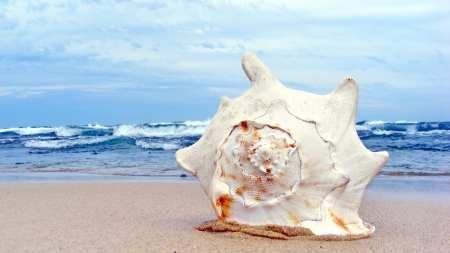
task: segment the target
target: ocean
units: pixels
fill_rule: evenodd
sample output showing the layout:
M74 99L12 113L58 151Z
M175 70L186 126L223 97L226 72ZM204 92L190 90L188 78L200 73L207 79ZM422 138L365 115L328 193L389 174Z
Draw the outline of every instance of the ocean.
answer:
M153 177L161 176L166 177L178 177L186 173L179 168L174 159L174 154L178 149L190 146L198 140L210 121L195 121L106 126L102 125L89 125L48 127L44 126L12 128L0 128L0 172L73 172L106 175ZM357 131L361 140L370 151L389 151L390 159L379 175L384 176L450 176L450 122L401 122L362 121L356 124Z

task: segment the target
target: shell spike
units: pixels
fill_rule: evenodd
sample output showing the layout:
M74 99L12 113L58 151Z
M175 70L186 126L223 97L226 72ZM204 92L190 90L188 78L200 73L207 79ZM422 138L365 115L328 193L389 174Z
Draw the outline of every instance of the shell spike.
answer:
M175 158L178 165L183 169L188 172L192 174L195 174L193 169L186 163L186 159L190 158L189 157L189 150L187 149L179 149L175 154Z
M350 77L344 77L339 83L330 95L331 95L331 99L339 103L341 108L347 111L351 111L352 113L351 117L356 118L356 112L359 95L359 86L357 82L354 78Z
M265 64L254 54L248 51L242 58L242 66L244 71L251 82L252 86L256 86L268 84L272 85L275 84L279 84L281 85Z
M379 159L377 159L379 162L378 169L377 167L378 172L384 167L387 162L389 158L389 153L385 151L379 151L377 152L372 152L374 156L375 156Z
M230 102L230 99L228 97L224 96L222 96L220 100L219 105L220 108L228 106Z
M322 105L323 107L317 106L315 107L320 110L320 113L316 115L321 117L321 120L318 120L318 129L325 140L335 142L339 142L343 135L347 132L347 128L354 128L356 117L359 92L359 86L355 79L348 77L344 77L339 83L335 89L329 94L327 96L326 102Z

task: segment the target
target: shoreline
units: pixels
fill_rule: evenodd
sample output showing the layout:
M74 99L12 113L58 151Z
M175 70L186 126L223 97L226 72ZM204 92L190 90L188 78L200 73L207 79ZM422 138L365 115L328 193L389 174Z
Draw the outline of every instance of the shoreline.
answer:
M181 173L178 175L124 175L102 174L79 172L57 172L49 171L41 172L43 171L35 172L9 172L0 172L0 183L11 182L88 182L95 181L93 182L110 181L146 181L181 182L186 181L197 182L197 179L189 173ZM400 173L390 174L380 173L373 179L386 179L391 180L396 179L400 180L402 179L415 180L413 179L422 180L434 180L443 181L449 180L450 183L450 176L446 174L406 174Z
M369 186L365 193L359 212L361 218L377 228L370 238L353 241L312 241L301 238L295 238L285 241L252 236L240 233L221 233L201 232L194 228L206 221L217 219L205 193L196 180L188 181L158 181L146 180L124 181L68 181L50 182L0 182L0 252L22 252L26 251L41 252L57 251L70 252L256 252L433 252L444 252L450 248L448 237L450 230L450 198L450 178L376 178Z
M163 181L165 182L170 181L172 182L191 181L193 182L198 180L187 173L185 177L181 177L181 174L176 176L159 175L147 176L116 175L104 174L95 174L75 172L0 172L0 183L11 182L90 182L113 181Z
M199 184L197 179L193 176L188 174L186 177L176 176L133 176L113 175L93 174L73 172L0 172L0 184L7 183L66 183L70 182L74 183L91 182L166 182L170 183L187 182ZM366 191L384 192L392 194L413 194L411 193L425 194L429 193L434 194L441 192L446 192L450 197L450 177L444 176L395 176L377 175L368 186Z

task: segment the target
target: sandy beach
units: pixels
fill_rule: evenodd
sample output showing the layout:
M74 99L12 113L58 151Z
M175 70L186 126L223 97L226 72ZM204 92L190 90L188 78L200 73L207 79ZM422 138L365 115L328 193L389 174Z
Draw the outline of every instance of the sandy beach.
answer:
M375 233L371 238L354 241L313 241L300 238L296 238L285 241L252 236L240 233L212 233L198 231L193 227L209 220L214 220L215 216L208 199L197 182L113 181L85 182L0 182L0 252L7 252L448 252L450 248L450 201L448 187L449 180L414 180L410 182L403 180L376 180L376 184L367 190L360 210L361 219L377 227Z

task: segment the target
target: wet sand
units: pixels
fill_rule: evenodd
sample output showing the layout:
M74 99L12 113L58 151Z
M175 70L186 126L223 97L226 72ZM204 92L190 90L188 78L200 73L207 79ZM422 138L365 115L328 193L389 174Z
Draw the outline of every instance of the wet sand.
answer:
M360 209L360 215L363 220L375 226L376 230L371 238L354 241L312 241L299 238L285 241L252 236L240 233L214 233L198 231L193 227L209 220L214 220L215 216L208 199L197 182L113 181L87 182L0 182L0 252L197 252L390 252L447 252L450 248L450 215L449 180L387 180L377 179L374 185L367 190Z

